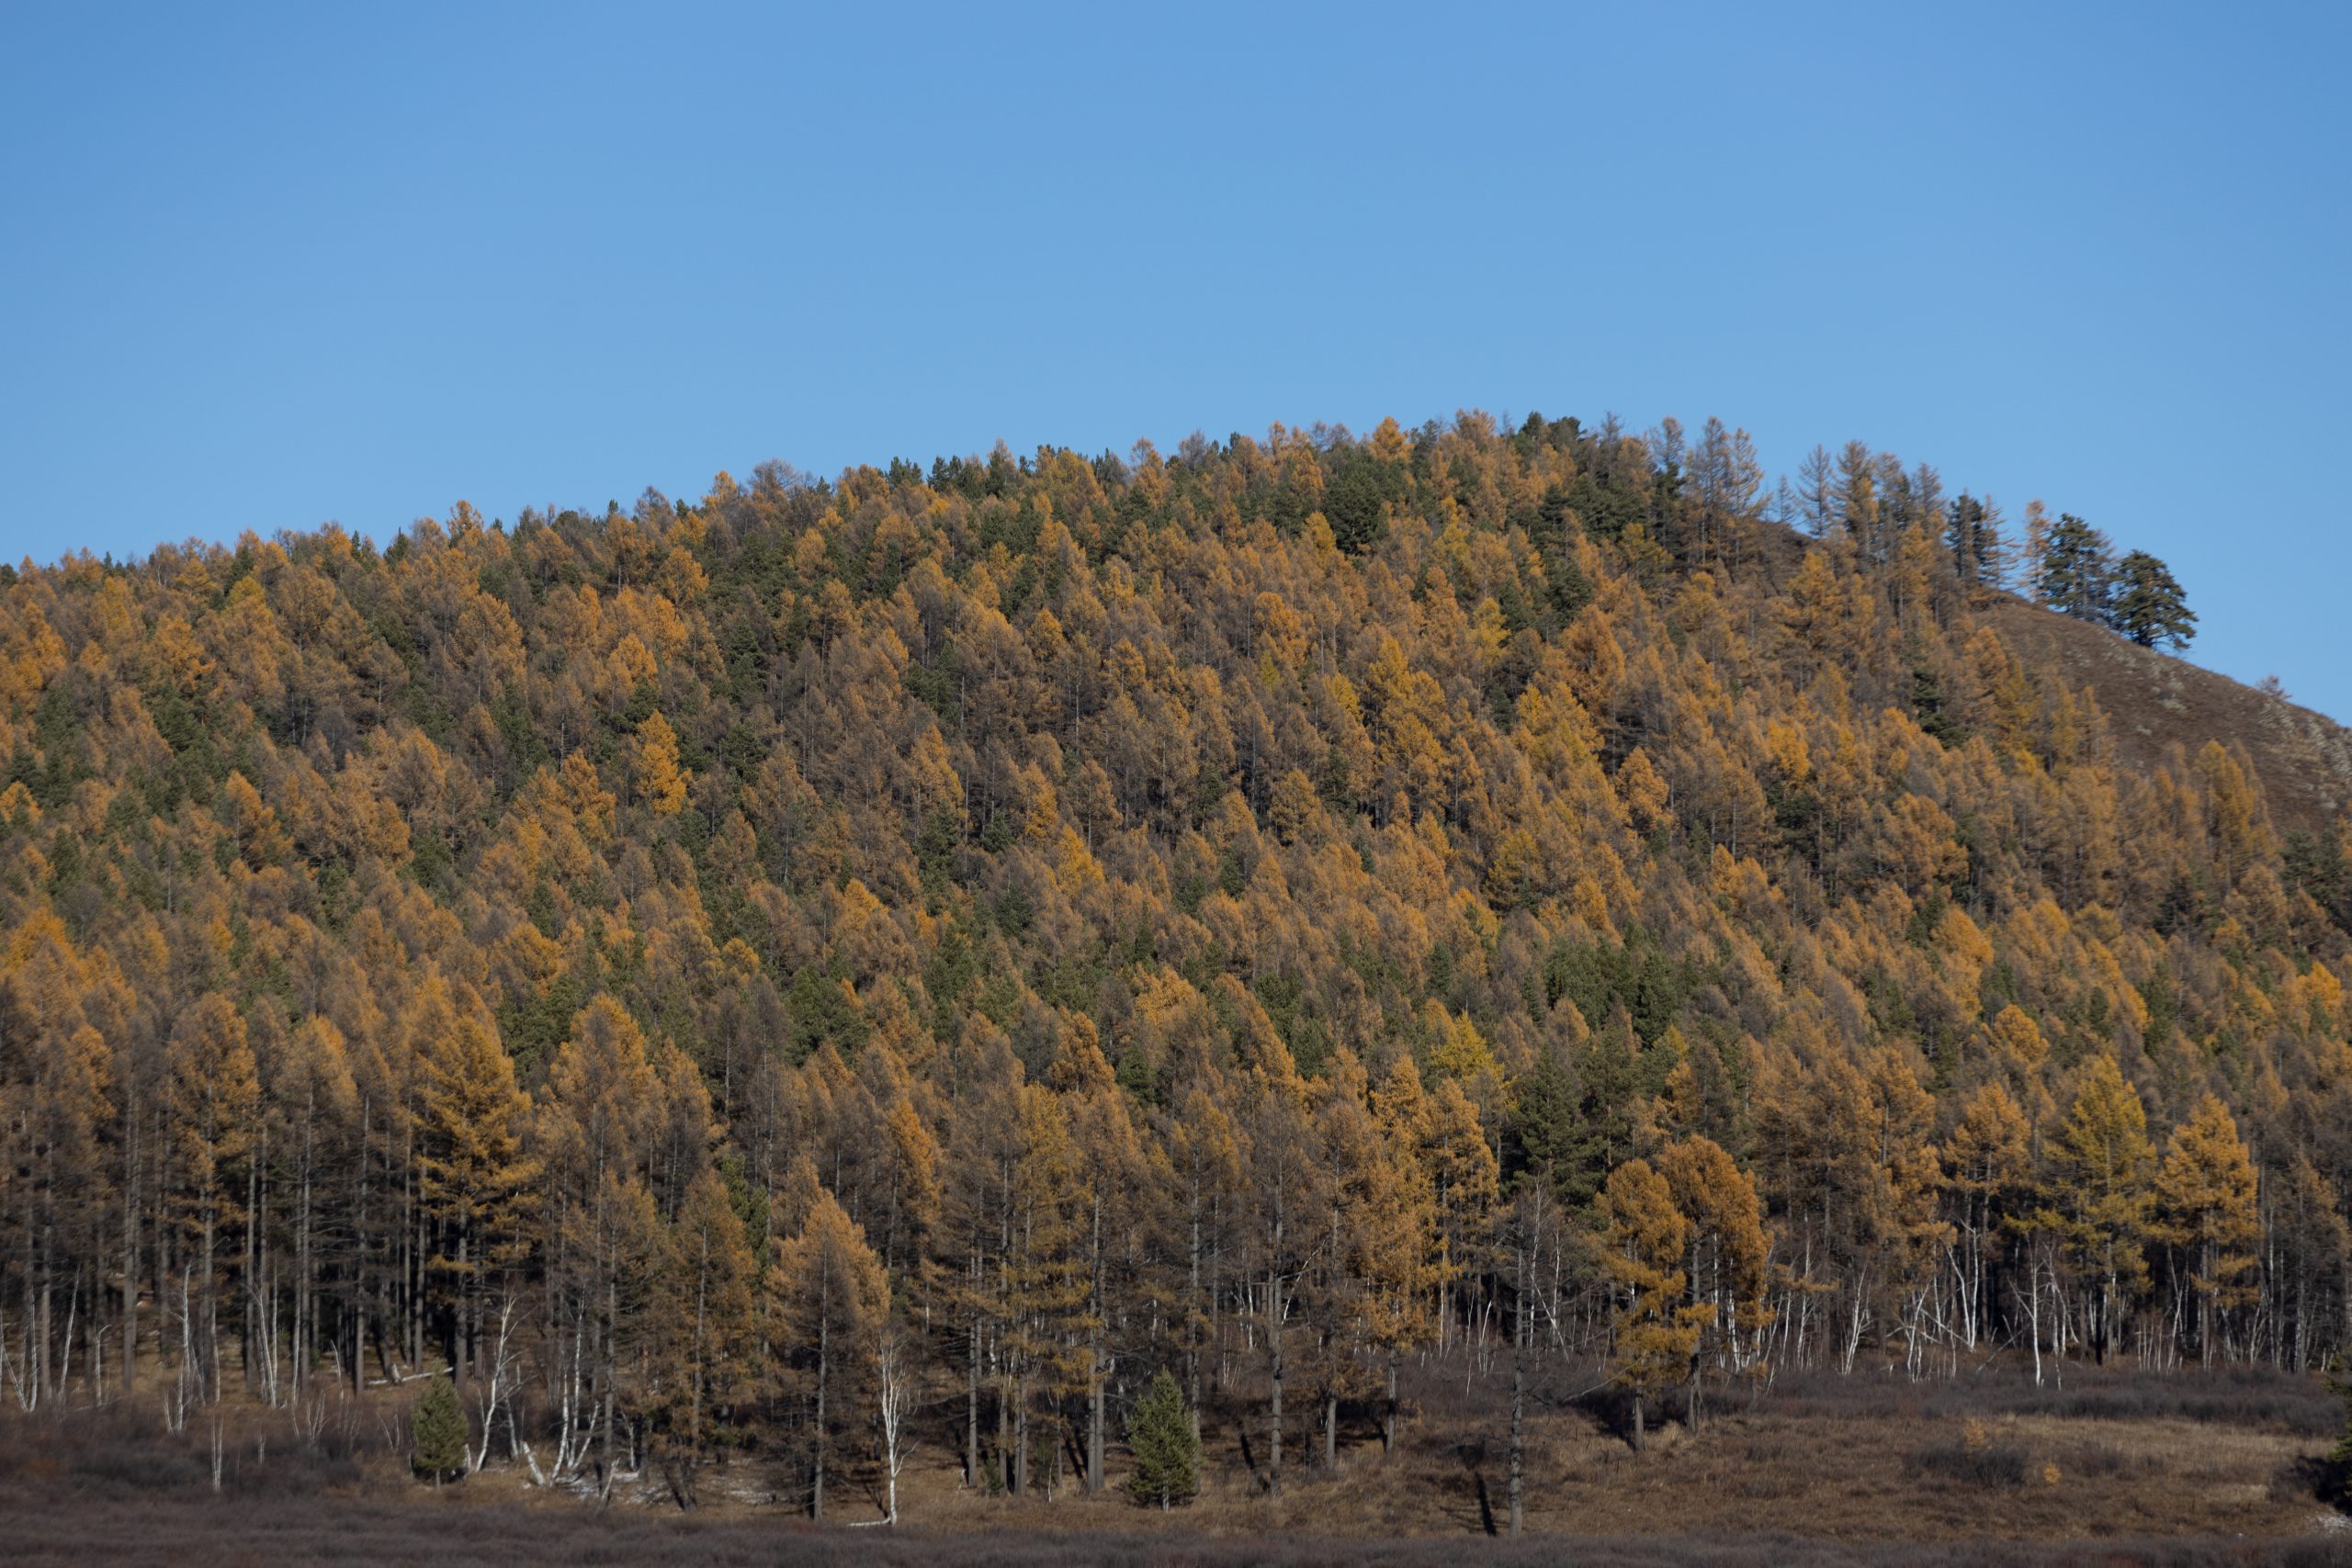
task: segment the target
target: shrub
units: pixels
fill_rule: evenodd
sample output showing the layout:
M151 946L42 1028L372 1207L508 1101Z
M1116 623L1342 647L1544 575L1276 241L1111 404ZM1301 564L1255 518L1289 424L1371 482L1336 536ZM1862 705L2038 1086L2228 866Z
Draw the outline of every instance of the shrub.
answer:
M1914 1475L1984 1489L2003 1489L2022 1486L2029 1473L2030 1461L2026 1450L2011 1445L1965 1440L1959 1443L1935 1445L1917 1451L1910 1458L1905 1468Z

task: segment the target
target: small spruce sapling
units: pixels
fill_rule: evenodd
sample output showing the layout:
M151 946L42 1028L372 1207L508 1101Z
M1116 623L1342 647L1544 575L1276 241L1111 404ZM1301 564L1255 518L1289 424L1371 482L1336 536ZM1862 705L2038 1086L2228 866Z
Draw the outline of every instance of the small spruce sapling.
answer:
M2347 1377L2339 1358L2331 1358L2322 1371L2326 1388L2345 1404L2345 1423L2324 1460L2320 1463L2315 1490L2323 1501L2332 1504L2340 1511L2352 1511L2352 1377Z
M447 1375L435 1375L418 1394L413 1406L413 1467L419 1475L430 1475L437 1488L445 1475L463 1472L467 1466L469 1437L468 1424L454 1386Z
M1137 1502L1167 1509L1190 1499L1198 1492L1200 1446L1181 1388L1163 1366L1134 1408L1127 1422L1127 1439L1136 1460L1136 1472L1128 1484Z

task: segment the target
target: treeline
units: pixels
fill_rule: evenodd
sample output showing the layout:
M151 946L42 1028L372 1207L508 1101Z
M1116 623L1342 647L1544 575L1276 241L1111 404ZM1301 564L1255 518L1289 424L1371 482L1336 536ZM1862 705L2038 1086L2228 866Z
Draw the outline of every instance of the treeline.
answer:
M2118 556L2111 539L2076 515L2064 513L2053 524L2040 501L2029 502L2015 536L1996 502L1964 492L1948 499L1940 476L1931 464L1906 468L1899 458L1858 441L1848 443L1836 457L1817 445L1801 465L1799 486L1781 482L1767 514L1819 539L1843 539L1866 560L1883 562L1905 547L1944 550L1957 581L1973 589L2016 591L2069 616L2101 623L2144 647L2184 648L2194 638L2197 618L2166 563L2143 549ZM1680 460L1681 433L1671 420L1648 439L1670 466Z
M1603 1360L1645 1411L1687 1411L1790 1366L1972 1368L1989 1354L2317 1363L2345 1337L2352 1070L2343 986L2352 893L2340 833L2278 837L2245 758L2222 750L2125 772L2088 697L2021 665L1974 610L2007 570L1982 504L1917 479L1803 540L1775 522L1746 437L1467 416L1412 432L1285 431L1092 459L1057 449L807 479L777 465L700 498L487 525L468 506L377 549L337 530L12 572L0 595L0 1381L19 1404L161 1399L172 1420L231 1395L280 1402L451 1365L472 1413L473 1461L508 1452L549 1481L655 1463L688 1501L698 1464L741 1449L793 1456L816 1511L843 1463L894 1475L918 1429L981 1487L1100 1486L1132 1403L1164 1366L1193 1407L1244 1411L1271 1479L1334 1459L1348 1413L1393 1442L1399 1364L1457 1358L1500 1401L1541 1362Z

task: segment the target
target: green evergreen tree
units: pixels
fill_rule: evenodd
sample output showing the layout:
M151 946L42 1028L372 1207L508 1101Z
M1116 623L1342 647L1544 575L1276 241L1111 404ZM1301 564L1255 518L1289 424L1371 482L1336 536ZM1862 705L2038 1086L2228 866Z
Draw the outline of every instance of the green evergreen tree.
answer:
M2178 650L2194 638L2197 617L2187 606L2184 592L2164 561L2141 549L2128 553L2118 565L2111 615L2114 628L2144 648L2163 643Z
M1200 1446L1182 1390L1168 1370L1163 1366L1130 1414L1126 1438L1137 1464L1128 1488L1139 1502L1166 1508L1191 1499L1198 1491Z
M1946 523L1946 540L1951 554L1955 577L1964 587L1998 589L2007 586L2011 564L2010 546L2004 533L2001 512L1988 501L1962 491L1951 507Z
M2331 1357L2322 1369L2323 1381L2327 1390L2344 1403L2346 1421L2324 1460L2320 1462L2316 1488L2321 1499L2346 1510L2352 1502L2352 1381L2344 1374L2339 1357Z
M2109 541L2104 534L2072 513L2065 513L2048 534L2036 588L2043 604L2077 620L2102 620L2108 615L2115 570Z
M429 1475L437 1486L445 1475L464 1472L468 1461L468 1425L454 1385L447 1375L436 1375L417 1396L413 1405L413 1467L420 1475Z

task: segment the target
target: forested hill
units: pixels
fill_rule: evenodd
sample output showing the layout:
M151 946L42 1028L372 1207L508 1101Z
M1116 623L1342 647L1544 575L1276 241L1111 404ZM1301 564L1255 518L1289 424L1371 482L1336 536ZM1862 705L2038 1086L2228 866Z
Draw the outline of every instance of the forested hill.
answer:
M1091 459L1069 451L715 482L706 497L488 525L466 505L377 549L337 530L17 571L0 591L1 1371L12 1397L289 1398L309 1382L446 1363L560 1474L621 1448L692 1465L750 1442L821 1476L899 1441L889 1401L973 1476L1024 1488L1069 1451L1103 1464L1151 1369L1305 1445L1410 1360L1498 1334L1679 1403L1791 1364L1956 1366L1962 1348L2316 1361L2345 1334L2352 1115L2346 847L2321 790L2273 819L2259 743L2162 746L2090 695L2130 688L2048 654L2107 631L2071 576L2097 537L2030 513L2018 534L1920 468L1854 447L1769 509L1744 436L1464 417L1416 431L1296 432ZM2151 642L2186 634L2168 575L2136 554L2112 566L2103 617ZM2057 633L2001 592L2022 581L2076 615Z

